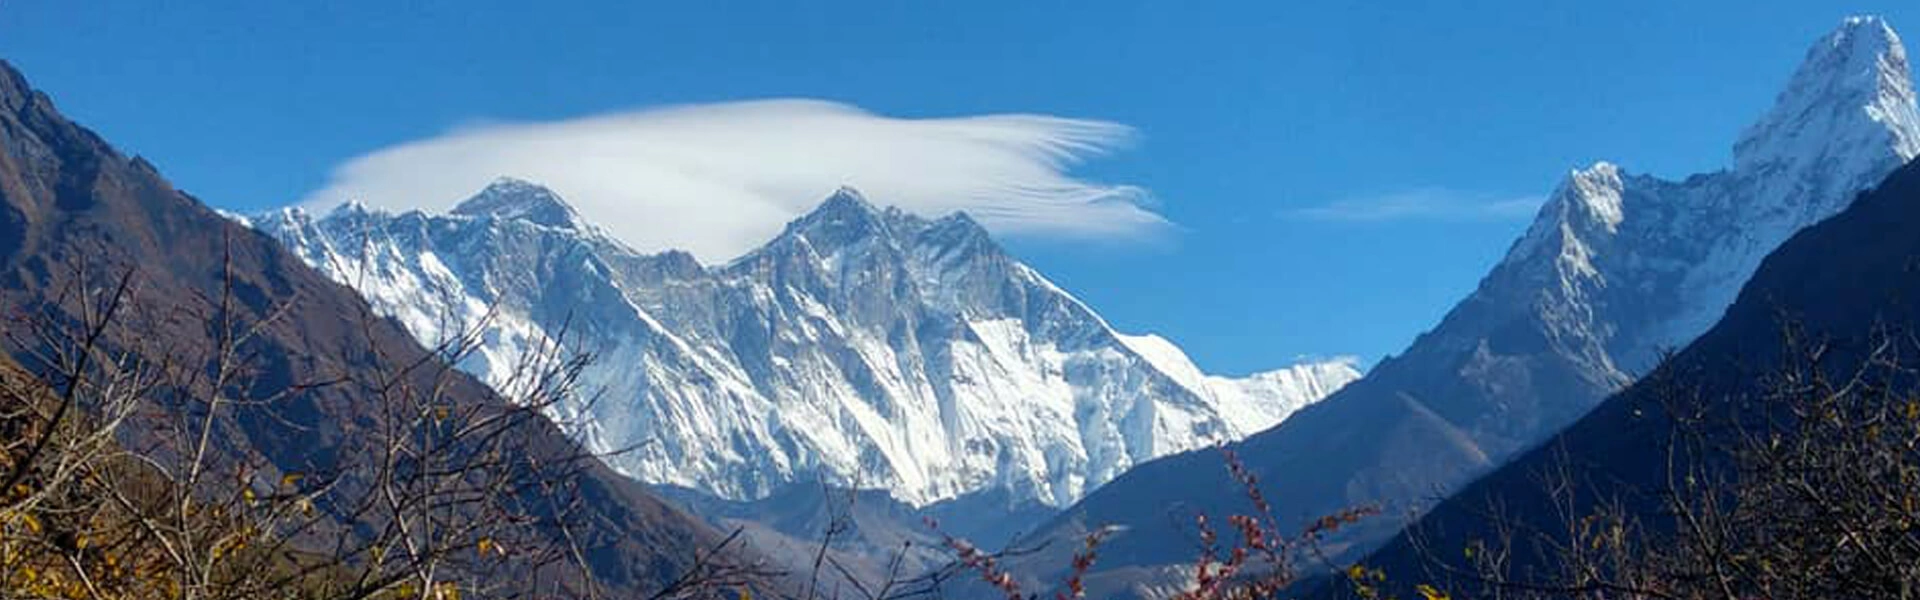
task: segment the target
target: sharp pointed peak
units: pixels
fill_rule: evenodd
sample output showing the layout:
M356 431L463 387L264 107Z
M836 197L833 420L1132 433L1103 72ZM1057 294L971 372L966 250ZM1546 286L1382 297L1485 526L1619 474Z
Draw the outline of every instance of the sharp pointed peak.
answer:
M1874 16L1848 17L1811 47L1771 109L1744 132L1734 149L1736 169L1748 170L1775 166L1814 165L1871 153L1890 156L1903 162L1920 152L1920 117L1916 117L1915 98L1911 69L1901 38L1885 20Z
M1624 170L1616 163L1604 160L1595 162L1584 168L1576 168L1569 171L1568 176L1569 182L1594 182L1616 180L1623 176Z
M548 187L523 179L503 176L494 180L478 193L452 208L451 214L469 216L481 216L524 221L551 227L577 229L582 227L581 219L576 210Z
M495 178L483 189L482 193L490 192L502 193L523 192L542 192L552 194L551 190L537 183L516 177L503 175Z
M818 205L810 214L815 214L850 211L864 213L879 214L879 209L868 200L864 194L857 189L850 186L843 185L838 188Z
M1623 196L1625 172L1617 164L1606 161L1598 161L1586 168L1573 170L1549 203L1559 206L1543 210L1560 210L1559 220L1576 220L1582 223L1613 230L1623 221Z
M1898 36L1890 24L1882 16L1867 14L1849 16L1843 19L1841 23L1833 32L1829 34L1829 38L1863 35L1874 36L1883 40L1893 40L1897 46Z
M823 255L837 253L840 249L873 241L886 247L896 244L896 220L870 202L856 188L841 186L809 211L787 223L780 235L772 241L733 262L737 264L755 256L760 256L775 248L789 248L796 244L806 246Z
M809 211L788 223L786 229L788 233L824 229L845 229L852 228L861 230L884 229L886 219L882 210L873 204L860 192L852 187L841 186Z
M1623 220L1625 179L1630 176L1614 162L1598 161L1586 167L1571 169L1554 191L1540 207L1529 227L1508 251L1500 264L1505 265L1532 260L1545 248L1557 254L1561 253L1567 231L1615 230Z
M338 204L328 211L327 217L340 217L364 215L375 212L375 210L359 199L349 199ZM300 207L293 207L293 211L304 212Z

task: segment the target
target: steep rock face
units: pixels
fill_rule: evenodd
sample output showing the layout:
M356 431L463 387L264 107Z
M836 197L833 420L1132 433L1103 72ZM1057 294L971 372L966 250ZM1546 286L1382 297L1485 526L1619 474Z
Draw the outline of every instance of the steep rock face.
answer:
M104 303L102 286L129 272L130 290L117 327L102 329L99 346L119 350L113 360L143 360L192 373L201 365L172 360L202 360L225 332L209 315L249 327L235 352L255 383L221 391L233 397L229 410L208 417L156 390L151 407L118 430L130 448L143 449L181 422L213 422L207 442L212 461L244 462L267 480L293 472L335 475L320 514L338 514L340 530L384 526L333 510L365 493L373 471L366 461L376 426L394 408L372 384L391 366L373 355L435 372L433 358L400 327L374 316L353 290L327 279L265 236L234 224L169 184L149 162L121 154L95 133L65 118L11 66L0 61L0 313L1 347L31 369L44 369L46 342L35 340L34 322L75 323ZM572 515L579 527L567 533L541 528L544 543L575 545L609 593L643 595L662 588L721 538L705 525L661 501L647 490L598 463L586 465L568 487L589 501ZM513 431L525 442L503 447L499 462L540 461L577 454L579 448L551 424L535 421ZM508 407L507 401L467 376L439 380L453 413L471 407ZM528 572L515 570L478 583L508 591ZM530 518L560 518L560 510L528 509ZM474 514L456 506L444 513L453 518ZM148 457L163 465L170 457L161 450Z
M1684 448L1721 449L1743 447L1737 436L1754 434L1722 426L1733 413L1758 422L1764 418L1768 388L1780 381L1781 368L1803 359L1783 343L1782 327L1792 326L1798 339L1821 348L1820 368L1837 377L1851 377L1885 340L1876 333L1902 339L1920 326L1920 284L1910 273L1920 257L1920 163L1911 162L1838 215L1800 232L1767 257L1719 322L1660 367L1659 371L1613 396L1553 438L1460 490L1365 560L1368 564L1403 574L1397 582L1427 582L1448 590L1478 589L1473 568L1459 552L1433 552L1433 548L1465 548L1473 540L1497 540L1496 526L1555 536L1564 530L1562 515L1591 513L1599 502L1618 502L1654 531L1672 524L1661 516L1669 483L1675 478L1724 472L1730 465ZM1541 582L1560 568L1529 533L1515 537L1510 574ZM1705 415L1704 426L1693 426L1681 451L1668 455L1675 429L1670 410L1686 415ZM1576 488L1550 491L1542 473L1555 473ZM1499 523L1487 513L1487 506L1500 506Z
M932 220L874 206L853 190L841 189L764 246L724 265L705 267L683 252L640 255L584 222L548 189L503 179L445 215L377 213L351 203L319 217L291 208L252 220L315 267L362 293L431 346L463 324L486 322L485 350L463 367L496 385L511 385L512 357L528 347L590 352L597 358L584 377L594 396L555 415L591 448L622 452L609 459L620 470L644 481L682 486L737 500L758 499L799 481L884 489L916 506L995 489L1017 504L1065 505L1141 460L1241 437L1260 430L1359 376L1348 361L1310 363L1242 379L1208 376L1164 338L1118 334L1092 310L1001 249L982 227L962 213Z
M1362 379L1242 444L1240 453L1262 480L1274 482L1277 513L1284 518L1306 518L1345 506L1384 503L1391 514L1448 490L1558 430L1655 364L1662 351L1684 345L1718 319L1764 256L1798 230L1833 215L1920 150L1920 130L1906 56L1898 36L1878 18L1853 18L1814 45L1771 111L1750 127L1734 148L1734 167L1673 182L1633 173L1607 162L1573 172L1552 194L1531 226L1473 292L1401 355L1385 360ZM1169 529L1167 510L1220 512L1241 509L1245 499L1226 479L1215 453L1187 453L1143 465L1074 506L1043 535L1069 535L1093 523L1121 522L1139 527L1132 540L1117 540L1103 555L1106 564L1160 564L1187 558L1163 536L1181 535ZM1362 544L1397 530L1398 519L1382 519L1352 539Z

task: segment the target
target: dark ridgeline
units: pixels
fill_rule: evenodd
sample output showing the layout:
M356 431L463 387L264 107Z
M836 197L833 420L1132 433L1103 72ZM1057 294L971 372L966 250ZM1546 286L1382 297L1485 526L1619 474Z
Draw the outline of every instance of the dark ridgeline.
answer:
M1920 149L1920 122L1912 122L1914 96L1904 49L1891 28L1877 18L1856 16L1816 43L1773 106L1733 147L1733 167L1672 182L1603 163L1572 173L1544 205L1529 230L1468 296L1399 355L1385 358L1360 380L1233 446L1263 484L1284 532L1345 508L1378 505L1384 513L1330 537L1324 551L1351 560L1398 532L1410 512L1437 501L1569 425L1656 364L1661 351L1685 344L1713 323L1764 255L1796 230L1840 211L1861 191L1878 183ZM1191 566L1197 552L1194 514L1205 513L1216 521L1252 509L1243 488L1229 478L1220 453L1202 449L1141 464L1093 492L1028 540L1069 547L1091 527L1120 523L1131 528L1104 546L1090 588L1121 595L1169 581L1165 567ZM1025 559L1016 570L1049 579L1067 564L1062 552Z
M1669 476L1726 472L1716 453L1702 458L1683 452L1672 462L1666 455L1674 429L1671 408L1706 416L1704 426L1682 429L1708 449L1734 446L1736 430L1712 419L1757 418L1782 407L1753 404L1767 393L1770 375L1803 359L1784 343L1783 331L1790 326L1799 340L1821 349L1820 372L1847 378L1887 339L1907 353L1913 336L1920 333L1920 164L1919 160L1905 166L1842 213L1798 233L1767 258L1721 321L1650 375L1608 400L1564 431L1447 499L1363 562L1384 569L1397 584L1427 582L1459 590L1473 576L1464 551L1470 542L1496 539L1495 525L1550 532L1563 531L1561 500L1548 494L1548 483L1573 483L1572 514L1589 514L1596 500L1621 502L1657 530L1674 526L1658 517ZM1520 541L1513 556L1512 574L1557 567Z
M82 302L69 293L77 284L107 284L130 268L133 274L128 326L109 329L102 344L116 348L212 348L218 327L192 314L212 314L231 272L231 318L249 323L267 320L269 311L288 309L240 348L257 369L248 388L229 391L243 398L284 389L291 384L348 379L354 383L310 388L273 403L272 409L238 409L220 418L212 445L224 461L253 463L270 472L325 474L339 478L342 494L366 487L355 481L367 440L362 434L381 420L380 396L366 387L374 362L438 364L397 323L369 317L368 305L355 293L309 268L269 238L221 217L190 195L174 189L147 160L122 155L96 134L66 119L10 65L0 61L0 267L0 306L11 334L23 334L23 317L79 322ZM573 531L597 580L611 591L630 594L658 589L693 563L697 550L720 541L713 530L660 501L647 489L590 460L569 485L578 506L552 509L573 511ZM526 441L510 459L559 460L577 456L580 450L549 422L529 422ZM506 401L473 379L431 368L447 399L455 405L505 407ZM130 448L155 439L174 415L161 413L129 422L121 437ZM26 335L10 335L7 350L31 369L34 349L21 344ZM557 529L543 532L561 543Z

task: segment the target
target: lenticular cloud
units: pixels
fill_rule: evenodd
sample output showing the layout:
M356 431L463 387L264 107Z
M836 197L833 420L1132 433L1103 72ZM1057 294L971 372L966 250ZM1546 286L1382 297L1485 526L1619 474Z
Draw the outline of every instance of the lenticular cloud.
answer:
M880 116L846 105L814 100L771 100L651 109L552 122L488 124L457 129L440 136L377 150L336 167L327 186L306 196L302 204L328 206L351 199L390 209L445 210L501 175L546 183L584 214L639 250L684 249L707 261L727 260L774 236L786 221L805 212L841 185L857 187L871 200L933 217L961 209L999 233L1113 238L1151 235L1169 224L1146 206L1148 195L1138 187L1090 182L1067 173L1077 163L1112 151L1133 139L1132 129L1111 122L1016 114L910 120Z

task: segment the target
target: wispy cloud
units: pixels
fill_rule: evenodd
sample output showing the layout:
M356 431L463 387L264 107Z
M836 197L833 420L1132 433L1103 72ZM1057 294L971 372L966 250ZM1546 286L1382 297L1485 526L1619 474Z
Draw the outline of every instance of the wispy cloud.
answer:
M1371 196L1344 199L1320 205L1288 210L1282 214L1296 218L1329 221L1369 222L1407 220L1469 221L1518 219L1530 216L1536 212L1544 200L1543 196L1504 196L1440 188L1419 188Z
M685 249L710 262L731 258L773 237L785 222L805 212L841 185L853 185L874 201L933 216L963 209L998 233L1128 238L1152 235L1167 228L1168 222L1149 207L1150 195L1138 187L1087 181L1069 173L1075 165L1125 146L1135 138L1132 129L1116 123L1025 114L916 119L880 116L848 105L815 100L768 100L639 110L551 122L486 124L460 128L439 136L381 149L336 166L327 186L304 197L302 204L329 206L352 198L383 208L445 210L499 176L513 176L546 184L624 241L641 250Z

